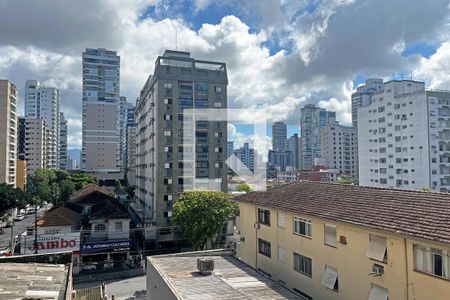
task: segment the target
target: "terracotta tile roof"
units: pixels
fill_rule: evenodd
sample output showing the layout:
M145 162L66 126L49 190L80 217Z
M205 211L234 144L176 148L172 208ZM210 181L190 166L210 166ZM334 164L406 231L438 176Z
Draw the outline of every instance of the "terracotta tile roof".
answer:
M326 183L302 181L273 188L265 192L254 192L235 197L235 200L306 215L313 216L346 223L395 233L428 240L450 243L450 194L430 192L345 185Z
M97 184L89 184L79 190L74 192L70 197L69 201L75 202L78 199L86 196L94 192L99 192L104 194L109 195L109 191L106 188L98 186Z
M65 205L63 206L56 207L47 212L37 220L37 224L39 227L60 226L73 226L79 223L81 219L81 215L82 207L77 208L71 206L69 207Z

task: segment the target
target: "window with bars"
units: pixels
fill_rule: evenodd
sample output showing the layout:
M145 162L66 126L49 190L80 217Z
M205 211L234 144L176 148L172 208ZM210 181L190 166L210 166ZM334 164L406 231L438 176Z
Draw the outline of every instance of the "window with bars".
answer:
M258 247L259 253L265 256L270 257L271 257L271 243L262 239L258 239Z

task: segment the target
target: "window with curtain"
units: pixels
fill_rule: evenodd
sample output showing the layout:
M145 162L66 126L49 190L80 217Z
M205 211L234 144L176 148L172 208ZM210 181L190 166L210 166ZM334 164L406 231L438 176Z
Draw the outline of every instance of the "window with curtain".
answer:
M414 244L414 270L445 278L450 279L450 256L448 250L438 249Z
M310 277L312 277L312 259L294 252L293 257L294 255L294 270Z

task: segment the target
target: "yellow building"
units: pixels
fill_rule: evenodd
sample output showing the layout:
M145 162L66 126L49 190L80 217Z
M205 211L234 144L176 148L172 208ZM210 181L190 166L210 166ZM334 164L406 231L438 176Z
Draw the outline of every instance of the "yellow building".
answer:
M27 180L27 169L26 162L27 161L18 159L16 162L16 187L21 189L24 190L25 190L25 188Z
M271 189L266 192L254 192L234 198L240 206L240 215L237 221L240 238L237 248L237 255L241 260L292 290L305 299L326 300L446 300L450 299L450 194L354 186L315 182L297 182Z

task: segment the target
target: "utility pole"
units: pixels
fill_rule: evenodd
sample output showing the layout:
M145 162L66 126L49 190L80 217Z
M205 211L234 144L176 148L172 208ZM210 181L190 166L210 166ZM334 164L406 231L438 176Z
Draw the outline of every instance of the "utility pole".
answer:
M35 196L35 213L34 236L34 254L38 254L38 250L37 235L38 237L37 230L37 200Z
M14 227L15 221L14 223L14 218L12 218L12 211L11 214L12 221L11 230L11 234L10 251L12 257L14 254L15 247L14 232Z

